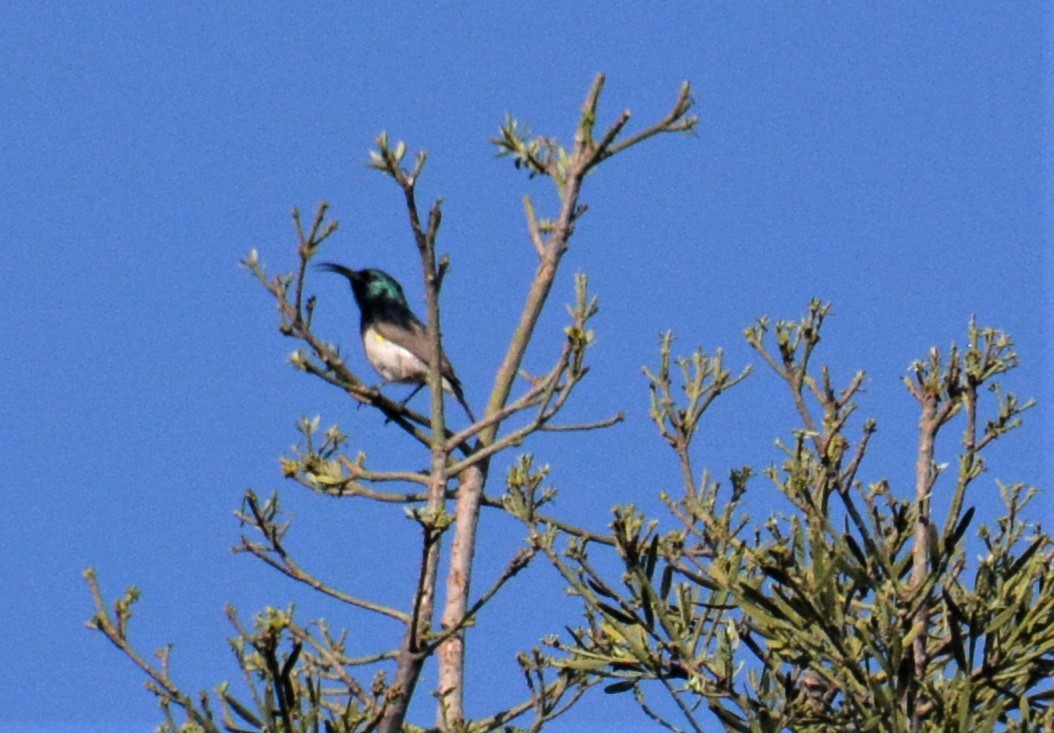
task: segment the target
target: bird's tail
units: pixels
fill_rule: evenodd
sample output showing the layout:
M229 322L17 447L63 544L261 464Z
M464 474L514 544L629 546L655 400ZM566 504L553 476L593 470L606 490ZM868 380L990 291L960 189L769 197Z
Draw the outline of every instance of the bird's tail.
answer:
M473 412L469 406L465 397L461 383L453 373L452 369L443 374L442 383L443 390L453 395L464 410L472 423L476 423L476 418Z
M467 402L460 384L455 383L451 385L453 394L468 416L471 422L475 423L477 420Z

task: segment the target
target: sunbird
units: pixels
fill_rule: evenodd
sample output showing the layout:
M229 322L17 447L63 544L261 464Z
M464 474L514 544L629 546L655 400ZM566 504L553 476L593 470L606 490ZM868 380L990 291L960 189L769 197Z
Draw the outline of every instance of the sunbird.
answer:
M417 388L407 397L404 403L414 396L427 382L433 344L431 331L410 309L402 287L397 280L385 272L377 269L354 270L335 263L324 262L318 265L318 269L343 275L349 282L360 312L360 330L366 357L371 365L385 381L397 383L416 384ZM454 395L474 423L475 417L464 396L462 385L446 355L440 351L440 371L444 390Z

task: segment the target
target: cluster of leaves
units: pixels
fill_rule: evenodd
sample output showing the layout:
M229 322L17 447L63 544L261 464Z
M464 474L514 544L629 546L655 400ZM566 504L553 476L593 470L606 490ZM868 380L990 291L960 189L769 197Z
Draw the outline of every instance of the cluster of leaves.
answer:
M801 322L776 322L772 350L769 321L762 320L746 331L747 340L789 389L804 424L783 449L784 461L764 473L795 510L754 527L742 510L752 469L732 471L727 499L707 473L695 480L688 450L703 409L737 380L721 367L721 354L680 359L682 396L671 387L670 338L664 338L660 368L651 374L654 421L681 461L686 486L678 498L662 495L678 526L664 533L630 506L616 509L612 530L624 572L616 583L594 570L582 543L573 543L555 561L585 604L587 626L552 644L562 652L552 663L610 677L609 692L633 691L645 712L672 729L680 729L645 693L656 685L665 690L684 724L704 731L702 709L710 712L730 731L962 731L1051 729L1054 724L1048 681L1054 669L1054 542L1023 515L1036 490L1021 485L1001 486L1006 513L976 531L986 552L975 567L968 566L968 530L977 512L964 507L968 488L983 470L982 449L1020 423L1020 414L1031 406L1002 391L997 379L1018 364L1008 336L970 323L967 349L952 347L946 360L934 349L927 361L913 364L907 387L922 409L916 496L899 498L885 479L865 485L856 478L876 423L867 419L855 443L845 432L864 374L856 374L844 390L835 390L827 367L814 374L808 368L830 306L814 301ZM933 456L935 434L958 416L965 422L957 474L944 522L935 521L930 504L942 467ZM995 394L994 416L981 425L977 414L983 387Z

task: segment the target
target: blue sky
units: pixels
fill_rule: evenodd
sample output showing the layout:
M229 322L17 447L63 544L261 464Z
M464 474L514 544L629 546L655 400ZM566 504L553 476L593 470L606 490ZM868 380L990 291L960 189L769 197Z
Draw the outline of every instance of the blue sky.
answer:
M305 413L338 423L378 463L414 465L395 429L290 368L272 304L235 263L253 247L274 272L294 264L290 210L328 200L341 225L325 256L355 266L381 266L400 278L420 311L421 282L397 189L362 163L381 129L431 154L419 195L445 200L440 248L454 259L444 290L446 347L473 402L483 403L535 265L519 203L525 192L551 205L546 181L528 181L487 144L507 112L567 141L593 74L607 73L602 120L631 108L637 126L664 115L684 78L696 88L698 137L666 137L609 162L586 183L588 204L527 365L541 368L558 347L575 271L587 272L601 303L592 371L570 412L587 420L626 410L627 423L603 434L543 440L526 447L552 466L559 512L601 528L612 504L634 502L657 512L656 494L677 485L676 466L649 425L642 364L655 364L658 332L673 328L682 348L723 346L733 367L755 362L740 333L758 315L797 319L812 296L835 301L821 356L844 382L860 367L870 374L860 413L880 420L866 477L909 487L916 414L899 381L911 359L964 336L970 314L1015 335L1023 365L1008 381L1013 390L1042 399L1021 432L996 446L974 502L995 508L994 478L1049 485L1051 268L1049 148L1049 17L1040 4L786 3L567 4L561 11L509 4L225 3L35 3L6 10L0 33L0 206L7 234L0 261L5 281L0 439L0 622L5 630L0 667L0 732L149 730L161 720L132 665L82 625L91 609L80 571L94 564L109 596L134 583L143 590L132 638L147 652L174 640L176 678L196 690L236 676L222 604L233 601L243 612L296 600L304 614L353 627L373 650L392 632L313 599L244 556L229 554L239 535L233 513L246 486L267 491L282 484L276 457L296 441L294 422ZM319 499L289 485L283 494L295 519L294 546L330 579L404 604L410 593L386 567L409 563L414 531L398 511ZM521 691L511 654L575 619L551 574L539 566L517 584L470 641L481 689L469 693L469 713L483 715ZM695 460L721 476L744 462L762 466L777 458L772 442L797 426L776 380L761 370L716 406ZM318 330L353 347L358 315L341 283L318 277ZM629 699L596 696L557 731L646 727ZM491 517L482 529L481 572L494 574L516 545L516 527ZM1050 524L1052 500L1045 495L1033 510ZM755 514L772 508L759 480ZM350 363L372 379L358 349ZM957 427L940 446L951 457Z

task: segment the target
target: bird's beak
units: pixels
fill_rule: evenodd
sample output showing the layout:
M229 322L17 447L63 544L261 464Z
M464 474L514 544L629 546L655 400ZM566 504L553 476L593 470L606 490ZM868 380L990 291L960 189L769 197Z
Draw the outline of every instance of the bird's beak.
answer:
M316 264L316 268L323 271L335 273L343 275L351 282L358 282L362 277L360 272L351 269L339 264L327 262Z

